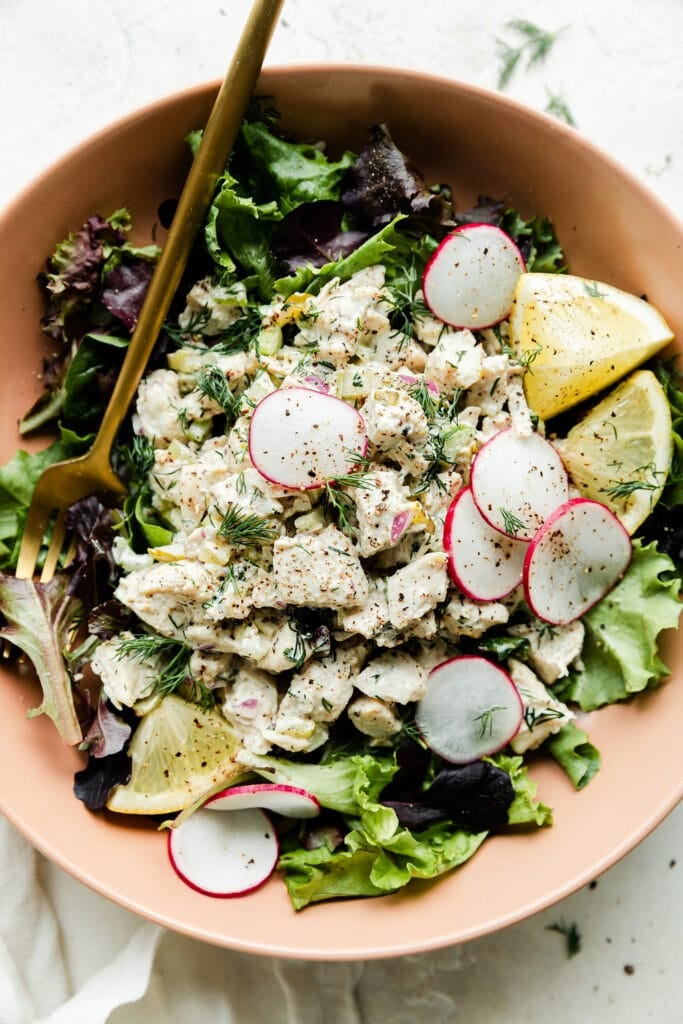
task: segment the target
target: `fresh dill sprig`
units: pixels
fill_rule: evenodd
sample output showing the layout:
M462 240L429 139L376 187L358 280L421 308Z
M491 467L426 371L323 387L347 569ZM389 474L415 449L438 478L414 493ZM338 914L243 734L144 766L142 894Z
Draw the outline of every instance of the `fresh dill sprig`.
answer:
M627 498L633 495L636 491L643 490L652 492L658 489L658 484L642 480L632 479L633 480L621 481L609 487L601 489L603 493L613 498L618 500Z
M523 717L527 728L531 731L539 725L552 720L561 719L564 713L560 710L552 708L546 708L541 710L535 709L530 705L525 708Z
M238 399L231 391L225 374L217 365L206 365L198 372L195 378L196 386L200 393L220 406L226 414L235 417L237 412Z
M479 739L493 736L493 731L494 717L495 713L506 709L502 706L495 705L487 709L480 714L475 716L474 720L479 726L480 730L479 735Z
M192 648L186 644L174 639L152 634L139 634L120 638L117 644L119 656L123 658L129 658L145 663L152 663L156 670L156 674L153 678L154 691L162 696L181 690L188 700L202 707L211 707L215 702L213 695L209 689L192 674L190 667Z
M533 372L531 368L543 349L540 345L521 352L516 351L506 342L501 345L501 355L507 355L510 361L526 370Z
M135 434L129 444L122 446L120 450L123 457L130 467L136 480L145 481L153 468L155 460L155 451L151 440L142 434Z
M585 281L583 285L585 291L588 296L594 298L606 298L607 296L606 292L602 291L597 282Z
M440 403L438 394L435 396L429 387L428 383L424 377L411 384L407 390L409 395L417 401L422 408L427 418L432 419L437 415Z
M266 518L246 511L238 505L232 504L227 508L217 532L220 537L232 544L238 546L265 545L272 543L276 536L275 528Z
M401 334L408 338L415 337L415 324L425 319L430 313L424 300L419 294L421 283L421 273L413 259L409 265L404 268L403 276L387 284L389 316L393 334Z
M522 521L512 512L501 507L499 510L503 521L504 530L507 535L514 537L518 535L520 531L527 529L527 525Z
M508 85L522 59L526 57L526 68L530 69L534 65L544 61L558 36L565 29L560 29L553 32L546 31L533 23L525 19L514 19L507 23L506 27L522 38L516 46L504 40L497 40L501 65L498 80L498 88L503 89Z
M545 108L545 112L550 114L572 127L577 127L577 123L572 114L564 97L559 94L547 91L547 103Z
M210 320L211 316L211 312L208 306L203 306L198 310L193 310L190 314L184 326L169 321L164 323L162 328L166 336L177 345L184 347L198 335L200 335Z
M643 490L653 492L660 489L661 483L658 478L667 475L658 469L653 461L634 470L635 476L628 480L617 481L609 487L602 488L603 493L616 500L628 499L637 491ZM646 479L648 474L651 479Z
M303 610L293 609L290 613L288 624L290 631L294 633L295 638L293 645L284 649L283 653L291 662L294 669L300 668L309 656L321 656L329 654L331 650L332 640L329 628L317 618L306 614Z
M581 936L577 925L573 922L567 924L563 919L546 926L546 930L554 931L564 936L566 944L567 955L571 957L580 952L581 946Z
M325 481L322 499L323 508L326 514L335 521L340 530L350 537L354 537L356 533L356 528L351 519L355 511L355 501L343 488L355 488L368 489L370 485L367 480L367 470L361 469Z
M263 324L261 311L257 305L247 305L242 315L223 330L216 337L211 339L211 345L212 351L219 352L223 354L238 351L246 351L250 349L258 350L258 340Z
M247 305L240 316L216 334L203 337L203 332L211 318L211 310L206 306L192 312L184 326L167 322L163 326L163 330L168 339L180 347L203 349L209 348L214 352L223 354L255 348L262 325L262 315L257 305Z

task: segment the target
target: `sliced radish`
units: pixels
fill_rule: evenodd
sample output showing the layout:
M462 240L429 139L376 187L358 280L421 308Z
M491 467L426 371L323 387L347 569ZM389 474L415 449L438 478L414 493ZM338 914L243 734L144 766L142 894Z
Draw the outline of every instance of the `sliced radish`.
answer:
M530 540L548 515L568 499L569 491L567 472L556 448L540 434L536 433L523 437L517 435L511 427L497 433L485 443L475 456L471 469L470 484L476 505L483 517L493 528L519 540Z
M348 473L353 464L354 454L364 455L367 445L364 419L354 407L340 399L311 388L292 387L279 389L264 397L257 405L252 415L249 430L249 453L255 468L270 482L293 489L309 489L321 486L326 481Z
M285 784L267 783L255 783L230 787L210 798L205 805L206 809L226 811L239 810L246 808L259 808L279 814L283 816L302 819L316 817L320 812L320 805L316 797L304 789Z
M447 512L444 527L444 547L449 557L449 570L452 580L466 596L479 601L494 601L506 596L522 582L522 570L529 543L505 535L489 525L478 510L470 488L465 488L456 495Z
M434 315L449 325L476 330L495 325L509 314L517 281L526 268L525 262L515 242L503 231L494 225L477 223L459 226L441 242L426 266L422 284L425 301Z
M180 825L168 832L168 854L174 870L185 883L199 892L216 897L228 897L244 894L258 887L270 877L277 863L279 847L275 831L266 814L261 810L253 808L236 811L232 814L214 814L201 807Z
M609 592L624 574L631 560L632 546L629 535L617 517L601 503L585 498L576 498L565 503L553 512L530 543L524 565L523 580L526 599L533 613L539 618L554 625L565 625L577 619Z
M517 734L523 718L523 704L519 693L510 676L504 669L483 657L466 655L453 658L439 664L429 674L426 693L416 707L415 722L424 740L431 750L449 762L460 764L472 762L501 749Z

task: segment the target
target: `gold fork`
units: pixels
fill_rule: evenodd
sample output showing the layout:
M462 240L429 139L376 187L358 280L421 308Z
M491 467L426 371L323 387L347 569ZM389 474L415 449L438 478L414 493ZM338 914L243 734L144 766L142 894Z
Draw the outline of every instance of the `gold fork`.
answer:
M193 242L201 227L218 178L223 171L234 142L244 112L254 89L274 27L284 0L255 0L203 133L202 140L183 189L167 240L152 278L120 372L99 430L90 450L82 456L48 466L38 480L28 513L15 573L17 577L33 577L42 547L49 543L40 579L45 582L53 576L66 545L66 512L73 503L91 494L121 502L126 493L124 485L112 468L110 458L112 447L129 407L183 272Z

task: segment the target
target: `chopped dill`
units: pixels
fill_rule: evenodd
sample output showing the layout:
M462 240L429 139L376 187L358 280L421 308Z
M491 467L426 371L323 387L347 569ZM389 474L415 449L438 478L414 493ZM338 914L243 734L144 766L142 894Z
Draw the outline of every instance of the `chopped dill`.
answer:
M174 343L180 347L207 349L223 354L256 348L258 337L262 327L262 315L257 305L247 305L240 316L216 334L203 337L203 332L211 318L211 310L206 306L191 314L185 326L165 322L163 326L164 333Z
M180 347L186 347L196 336L201 334L209 322L211 317L211 312L208 306L203 306L198 310L193 310L184 326L168 322L164 322L163 327L163 331L170 340Z
M527 525L522 521L512 512L501 507L499 510L503 521L504 530L506 534L512 537L516 537L521 531L527 529Z
M550 708L546 708L542 710L537 710L531 706L527 706L524 711L524 721L528 729L531 731L537 726L550 721L562 718L563 714L561 710Z
M227 509L217 532L220 537L234 545L242 546L271 544L275 539L276 535L274 526L265 518L254 513L247 512L235 504L230 504Z
M117 644L119 657L132 659L145 663L151 663L156 670L153 680L154 691L162 696L181 690L186 699L204 708L212 707L216 701L210 690L191 673L190 660L193 652L190 646L174 639L152 634L138 634L128 637L120 638Z
M474 721L480 726L479 739L483 739L486 737L491 737L493 733L494 717L495 713L506 709L502 706L495 705L487 709L480 714L474 717Z
M599 286L596 282L584 281L584 289L589 297L596 298L606 298L606 293L600 290Z
M566 949L568 957L576 955L581 949L581 936L576 923L572 922L568 924L563 919L546 926L546 930L554 931L564 936L566 944Z
M195 379L197 389L206 397L220 406L224 412L232 417L236 417L238 400L231 390L224 372L217 365L207 365L200 370Z
M291 662L294 669L301 668L309 655L322 656L329 654L331 650L331 635L328 627L318 619L305 613L303 609L290 611L288 626L295 636L293 646L285 648L283 653Z
M401 334L407 338L415 337L415 324L420 322L429 315L429 311L424 300L419 294L421 286L421 271L417 268L414 256L409 265L404 268L404 274L385 286L389 296L388 306L389 310L389 317L393 335Z
M146 436L139 434L134 434L129 444L121 446L120 452L137 480L145 481L154 466L155 458L155 452L153 444Z
M501 344L501 355L507 355L511 362L521 367L525 370L532 372L531 367L543 350L540 345L522 352L518 352L512 349L510 345L505 342Z
M619 481L608 487L602 489L604 493L614 499L620 500L628 498L637 491L642 490L653 492L659 489L661 485L657 477L666 475L656 469L656 465L652 462L644 466L639 467L635 470L635 474L643 474L643 476L637 476L629 480ZM644 478L644 474L650 474L650 480Z
M332 480L325 481L322 502L325 513L334 520L341 531L351 537L355 536L356 530L351 518L355 512L355 503L352 497L343 489L344 487L367 489L369 485L364 470L340 476Z
M430 389L424 376L413 384L411 384L407 390L409 395L416 400L423 410L428 419L432 419L437 415L440 403L438 395L434 395Z

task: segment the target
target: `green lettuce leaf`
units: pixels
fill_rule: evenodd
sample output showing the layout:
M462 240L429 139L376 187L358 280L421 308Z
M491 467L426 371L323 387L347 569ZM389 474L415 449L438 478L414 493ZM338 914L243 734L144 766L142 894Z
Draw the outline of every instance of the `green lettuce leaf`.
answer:
M272 782L297 786L315 794L322 807L348 815L357 815L359 810L357 787L366 785L367 777L359 774L359 768L355 756L338 756L320 764L293 761L271 755L259 755L244 751L240 753L240 763ZM375 773L380 772L381 788L389 782L397 769L392 757L372 758Z
M543 826L552 824L553 817L551 808L537 800L537 794L538 784L529 778L527 769L521 756L510 756L502 754L498 754L487 759L509 774L515 791L515 797L512 804L508 810L508 822L511 826L526 825L532 825Z
M566 270L563 250L557 238L552 224L548 218L534 217L525 221L515 209L507 209L500 220L500 227L504 230L516 241L524 256L528 271L550 273L560 273Z
M253 276L264 298L270 294L274 264L270 252L270 242L274 224L282 219L282 213L275 201L259 204L252 198L241 195L238 190L238 181L228 175L210 208L205 227L205 240L210 255L223 274L233 274L239 265L242 272Z
M322 806L343 813L349 828L343 848L332 850L325 845L312 850L306 849L293 837L284 845L279 864L293 906L299 910L310 903L328 899L377 895L398 890L414 878L432 879L462 864L476 852L489 833L470 834L447 822L439 822L420 832L414 832L400 825L395 811L379 802L380 795L397 770L394 753L339 755L322 764L299 763L271 756L240 755L241 762L269 780L302 787L315 794ZM536 785L529 779L521 757L500 756L490 759L510 775L516 796L509 813L510 824L548 825L552 819L550 810L535 799Z
M21 537L34 488L40 475L47 466L68 457L72 453L70 448L59 441L55 441L47 448L36 453L19 450L9 462L0 468L0 570L11 570L15 568Z
M599 751L590 741L587 733L571 721L547 740L544 747L557 761L565 771L577 790L584 788L594 777L600 769L601 759Z
M659 552L655 543L644 545L635 539L631 565L621 582L583 617L586 634L582 656L583 670L569 674L566 684L553 688L561 700L575 702L583 710L590 710L625 699L658 683L670 674L658 654L657 638L662 630L677 626L681 610L679 595L680 579L672 577L674 566L669 557Z
M78 436L83 437L95 433L100 423L109 398L110 390L117 375L129 339L91 332L84 336L69 366L63 386L64 396L60 426L66 429L78 429Z
M346 153L337 161L330 160L321 149L306 143L292 142L274 135L262 121L243 123L230 163L208 214L205 230L206 245L212 258L223 276L237 272L256 288L264 301L271 297L276 263L269 248L275 225L294 209L308 202L339 199L343 176L354 159L353 154ZM190 144L195 148L199 140L195 135L190 137Z
M356 155L347 152L337 161L329 159L322 149L307 142L295 142L276 136L263 121L248 121L243 124L235 156L231 165L231 172L235 174L248 194L255 196L258 202L277 199L281 213L285 214L307 202L340 198L342 181L348 168L353 164ZM247 159L243 156L246 149Z

